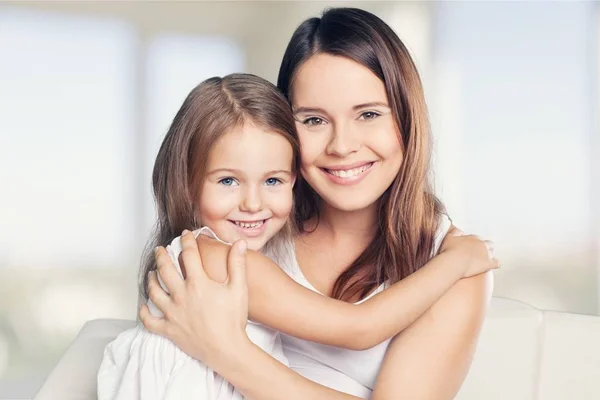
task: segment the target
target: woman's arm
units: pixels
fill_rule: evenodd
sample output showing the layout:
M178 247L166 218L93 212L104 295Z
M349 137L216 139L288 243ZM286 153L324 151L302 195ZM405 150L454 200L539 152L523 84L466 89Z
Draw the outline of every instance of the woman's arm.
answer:
M348 400L358 398L331 389L306 379L270 356L248 339L245 329L248 313L248 297L246 279L245 243L237 242L230 250L228 256L228 277L226 283L218 283L211 280L203 270L196 243L192 237L182 239L183 257L188 267L186 281L182 279L163 248L156 252L159 272L169 290L170 295L163 290L157 280L156 273L151 273L148 291L153 301L165 317L153 317L145 303L140 310L140 320L149 331L168 338L188 355L203 362L234 385L246 398L259 400L280 399L300 400L313 399Z
M228 254L229 275L225 284L216 283L206 276L195 240L188 235L182 239L184 261L188 268L188 278L183 281L163 249L156 252L160 274L172 295L165 293L158 284L155 273L151 276L149 290L150 296L165 318L153 317L145 304L140 311L140 320L150 331L168 338L190 356L202 361L230 382L247 397L253 399L349 399L353 397L332 390L308 380L273 359L249 341L245 332L245 322L248 316L248 294L246 282L246 258L238 253L240 246L237 242ZM395 339L389 350L376 389L376 395L381 398L397 393L412 400L446 400L461 382L468 366L487 303L489 289L481 286L481 276L458 282L419 320ZM434 382L438 382L448 378L449 383L442 382L445 392L426 390ZM422 375L416 385L406 378L413 377L415 364ZM399 380L404 386L396 384L398 366L407 376ZM430 392L438 397L426 397ZM444 357L451 357L450 361L440 359ZM403 360L403 356L410 357L409 361ZM432 354L431 347L437 348ZM424 355L427 360L419 360Z
M358 305L329 298L304 287L293 280L267 257L255 252L248 252L247 260L248 268L247 276L249 295L249 315L251 319L285 333L306 340L356 350L363 350L374 346L392 337L407 327L419 317L455 283L465 276L465 272L484 272L493 267L484 242L473 237L451 238L459 243L434 258L418 271ZM200 235L197 240L204 268L211 279L222 282L227 278L226 263L228 246Z
M236 352L228 357L221 357L218 363L214 365L213 369L227 380L248 399L265 400L278 400L282 399L291 400L321 399L326 400L347 400L360 398L332 389L309 380L279 362L248 340L246 335L245 343L241 343L235 346Z
M453 400L468 372L492 293L493 275L488 273L459 281L449 291L412 325L395 337L389 347L373 393L372 399L404 398L414 400Z

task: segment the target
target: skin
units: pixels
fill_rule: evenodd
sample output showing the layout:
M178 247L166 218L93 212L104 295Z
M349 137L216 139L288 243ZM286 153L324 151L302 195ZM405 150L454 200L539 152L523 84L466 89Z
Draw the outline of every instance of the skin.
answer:
M389 107L384 84L370 70L348 59L324 54L320 54L310 58L299 70L295 79L292 105L302 149L301 166L302 176L320 195L324 201L324 207L352 213L364 211L371 216L381 196L395 178L403 160L399 131ZM331 169L355 165L363 165L370 162L375 163L359 176L363 179L355 184L339 184L331 181ZM345 178L348 183L354 182L351 178Z
M298 240L297 256L305 276L324 293L330 293L338 273L356 257L343 249L365 249L363 237L370 232L372 237L378 199L391 181L377 185L393 174L396 159L385 153L385 146L397 149L391 142L398 137L392 123L387 121L389 109L381 108L382 115L371 122L373 129L362 128L352 112L357 105L386 99L384 84L366 68L350 60L321 53L311 58L299 70L293 95L293 109L297 111L306 108L320 108L325 112L314 116L323 118L326 138L318 141L309 136L311 127L298 126L303 152L303 173L307 170L312 187L326 199L322 208L324 222L317 225L315 231ZM412 399L452 399L466 376L491 294L490 276L482 275L462 281L455 285L419 319L395 338L389 348L373 393L373 399L403 396ZM340 185L333 186L323 179L322 167L336 161L342 164L356 160L369 160L374 154L382 158L378 179L369 182L369 175L355 187L363 197L344 196L349 189ZM333 266L328 273L318 267L326 261ZM430 382L444 382L434 386ZM338 255L333 260L328 254Z
M402 161L398 131L388 108L383 83L365 67L344 58L321 54L310 58L299 70L294 84L293 103L302 149L302 174L323 199L321 222L309 221L312 231L296 238L296 254L304 276L322 293L329 294L337 277L368 245L375 232L379 199L396 175ZM229 279L226 285L215 284L204 272L201 254L208 270L212 268L206 243L196 241L185 235L183 263L193 271L185 282L175 275L160 250L158 254L161 276L169 288L171 297L157 291L150 297L165 314L165 319L152 318L143 307L139 317L149 330L170 338L187 353L204 362L229 381L249 399L354 398L307 380L279 363L249 341L243 329L249 305L251 313L257 278L250 277L256 266L252 256L244 257L244 243L238 243L229 253ZM454 397L467 373L491 294L491 274L483 273L460 281L441 294L438 300L415 316L416 320L394 338L386 354L372 397L376 399L397 398L448 400ZM331 170L344 165L362 165L371 165L354 184L331 177ZM497 266L486 247L487 261ZM374 297L391 292L392 287ZM290 296L284 294L278 301L283 301Z
M295 179L291 168L293 156L292 147L283 135L263 129L249 121L224 135L213 147L208 157L206 178L199 194L199 219L203 225L209 226L221 239L232 243L241 239L247 240L249 250L259 250L285 225L292 207L292 189Z

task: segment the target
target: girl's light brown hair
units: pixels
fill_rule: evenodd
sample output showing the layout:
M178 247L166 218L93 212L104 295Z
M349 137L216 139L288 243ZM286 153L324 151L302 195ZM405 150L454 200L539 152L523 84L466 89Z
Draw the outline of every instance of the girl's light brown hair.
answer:
M299 147L293 115L285 98L274 85L259 77L248 74L233 74L222 77L213 77L201 83L190 92L175 117L163 141L155 161L152 178L153 190L158 216L153 234L146 247L140 272L140 292L147 299L148 272L157 269L152 249L159 245L166 246L185 229L195 229L201 226L202 222L199 218L196 205L205 177L208 157L212 148L219 139L232 130L246 123L252 123L266 130L279 133L288 140L293 149L292 172L297 172L299 160ZM288 223L281 233L289 233L291 229Z
M380 19L367 11L351 8L335 8L327 11L319 18L309 18L298 27L288 45L279 71L278 86L291 103L295 75L302 64L315 54L324 53L348 58L370 69L385 85L389 103L400 132L400 141L404 157L402 165L396 178L381 198L378 217L379 227L372 242L357 259L338 278L333 289L333 297L340 299L362 298L384 282L395 283L421 268L431 257L439 218L443 210L442 204L433 194L429 179L429 169L431 149L430 128L421 80L409 52L393 30ZM319 215L319 196L305 181L299 179L295 187L296 223L301 231L305 222Z

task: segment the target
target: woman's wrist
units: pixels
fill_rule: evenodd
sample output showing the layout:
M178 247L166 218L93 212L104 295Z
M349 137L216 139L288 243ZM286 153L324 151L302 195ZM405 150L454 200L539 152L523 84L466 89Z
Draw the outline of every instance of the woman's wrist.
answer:
M248 337L245 330L243 330L238 332L227 341L227 345L223 348L218 349L216 348L207 356L207 360L201 360L204 362L214 370L227 378L225 371L236 371L243 367L243 363L246 358L246 355L252 352L254 344Z
M248 395L255 392L255 385L257 381L261 381L261 374L260 369L256 370L257 364L265 361L263 356L272 357L265 353L244 334L233 341L227 350L219 354L213 359L212 365L207 364L218 374L228 381L247 397L256 397Z

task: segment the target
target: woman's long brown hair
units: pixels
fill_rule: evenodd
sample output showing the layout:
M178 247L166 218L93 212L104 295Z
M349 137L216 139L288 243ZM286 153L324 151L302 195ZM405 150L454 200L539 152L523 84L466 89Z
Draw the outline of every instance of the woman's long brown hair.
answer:
M293 115L286 100L275 86L262 78L248 74L232 74L222 78L216 77L208 79L200 84L191 91L177 113L163 141L155 161L152 178L153 190L158 216L154 231L145 249L140 270L140 293L147 299L148 272L157 269L152 249L159 245L165 246L182 233L182 229L192 229L200 227L203 223L198 219L196 205L205 176L208 157L212 148L218 140L233 129L247 123L252 123L268 131L276 132L284 136L292 146L293 151L292 170L297 171L299 159L299 147ZM288 235L291 229L289 223L282 231Z
M364 251L338 278L333 289L333 298L342 299L363 298L383 282L395 283L416 271L431 258L439 218L444 208L433 193L429 178L429 170L431 151L431 134L423 88L417 69L407 49L392 29L376 16L366 11L352 8L335 8L327 11L319 18L311 18L305 21L297 28L287 48L279 71L278 86L292 103L294 77L300 66L315 54L324 53L348 58L370 69L385 84L388 100L400 132L400 140L404 158L397 176L380 201L378 220L379 227L372 242ZM319 216L319 195L303 180L299 180L295 186L296 223L301 231L308 220Z

